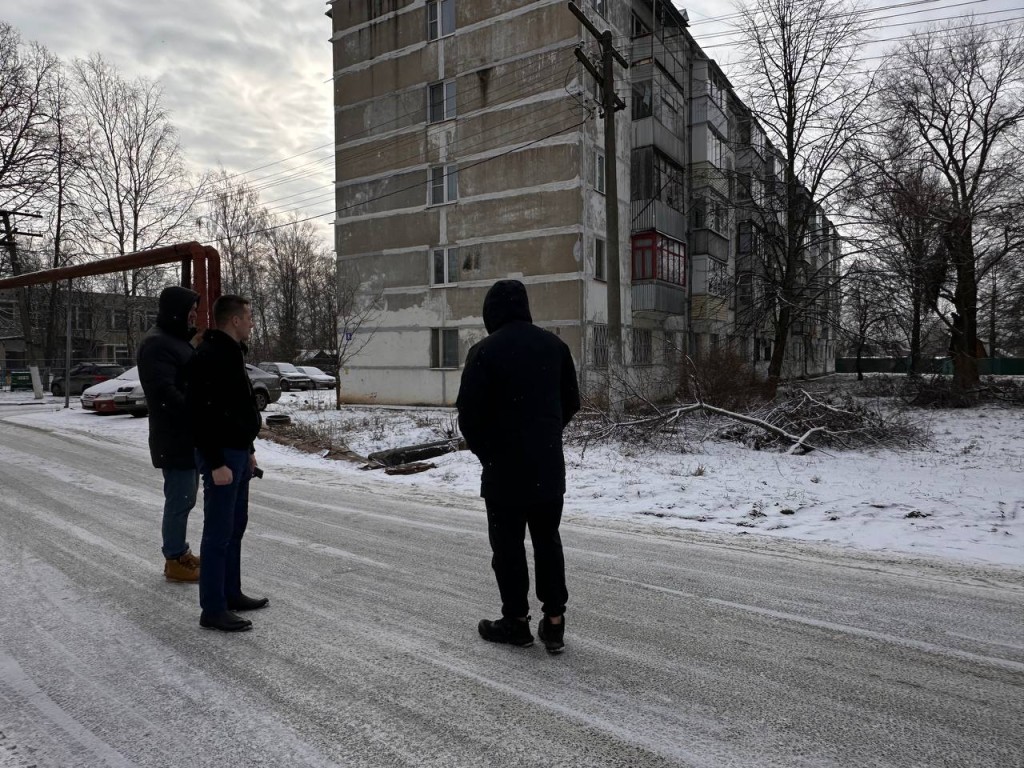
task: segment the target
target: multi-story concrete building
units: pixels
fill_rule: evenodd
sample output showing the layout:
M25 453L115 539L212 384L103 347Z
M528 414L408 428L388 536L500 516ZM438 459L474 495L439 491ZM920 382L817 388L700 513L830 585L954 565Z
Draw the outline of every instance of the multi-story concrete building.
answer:
M740 163L759 163L758 178L764 182L774 152L716 64L703 53L687 29L686 15L664 0L582 0L583 9L600 29L609 29L632 67L616 71L616 91L629 105L616 119L619 243L607 243L603 119L599 86L574 56L577 46L593 57L598 45L562 0L384 0L350 3L331 1L335 77L337 218L336 237L340 279L358 281L365 298L378 301L382 309L372 324L340 331L374 335L343 371L343 390L352 401L453 403L466 350L485 335L481 314L483 296L497 278L516 277L528 286L535 323L560 335L573 351L585 391L601 390L608 365L608 259L619 255L624 358L633 375L662 391L671 391L681 357L735 343L751 361L763 360L769 313L752 311L757 280L748 221L737 204Z

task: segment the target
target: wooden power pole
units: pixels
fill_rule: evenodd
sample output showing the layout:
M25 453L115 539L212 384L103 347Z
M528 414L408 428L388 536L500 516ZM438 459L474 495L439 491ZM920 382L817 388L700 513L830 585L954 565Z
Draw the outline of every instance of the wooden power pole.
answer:
M608 371L608 389L609 407L613 415L618 416L623 408L624 365L621 298L621 255L619 233L619 205L617 185L617 155L615 114L627 106L615 92L614 67L616 62L626 70L629 64L613 45L613 33L609 30L599 31L575 3L569 1L569 9L601 45L601 60L598 66L577 47L574 54L601 87L604 125L604 146L606 213L608 321L609 350Z

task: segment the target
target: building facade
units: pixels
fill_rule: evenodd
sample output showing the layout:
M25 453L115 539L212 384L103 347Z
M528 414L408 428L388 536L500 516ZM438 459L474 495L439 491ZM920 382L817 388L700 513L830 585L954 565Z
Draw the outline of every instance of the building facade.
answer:
M71 333L72 363L89 361L115 363L129 367L135 364L136 347L143 337L155 324L158 307L158 297L133 297L127 302L123 295L75 290L71 298ZM34 347L34 357L43 368L63 367L65 358L67 318L65 308L68 304L66 292L52 293L49 286L33 286L26 289L0 290L0 370L18 370L27 367L30 357L28 346ZM30 332L25 334L18 293L28 291Z
M461 365L470 346L486 335L481 315L483 296L495 280L512 277L526 283L535 322L562 337L574 354L584 390L595 394L605 387L609 355L608 320L609 258L620 258L623 355L630 380L654 394L669 394L677 383L682 360L731 345L752 363L763 366L771 314L754 308L760 277L749 232L765 219L740 205L751 184L736 181L756 161L762 183L773 152L714 62L703 53L687 29L685 14L662 1L582 0L583 10L600 30L609 29L631 68L617 68L615 87L627 107L616 118L619 243L607 242L604 128L600 86L577 59L576 47L594 60L599 46L562 0L369 0L359 3L332 2L336 147L336 240L339 279L359 284L361 299L381 307L372 322L338 331L373 336L342 372L342 389L349 401L451 404L457 394ZM818 360L828 370L826 352Z

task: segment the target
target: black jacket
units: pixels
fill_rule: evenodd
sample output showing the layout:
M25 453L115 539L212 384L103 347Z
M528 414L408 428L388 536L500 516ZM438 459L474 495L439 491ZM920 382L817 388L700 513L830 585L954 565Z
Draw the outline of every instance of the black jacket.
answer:
M161 292L156 327L142 340L137 353L137 365L149 412L149 444L152 462L155 467L173 469L194 469L194 449L185 406L185 383L186 369L195 352L190 341L196 330L188 325L188 314L199 298L198 294L184 287L172 286Z
M469 349L457 401L460 429L471 451L481 460L482 468L481 496L531 500L559 497L565 492L565 474L561 432L581 406L576 372L568 346L555 335L533 325L525 287L517 280L502 280L493 285L484 299L483 316L489 336Z
M223 449L254 450L253 442L260 431L262 423L244 361L244 347L219 329L206 330L189 369L186 401L195 445L211 470L225 465Z

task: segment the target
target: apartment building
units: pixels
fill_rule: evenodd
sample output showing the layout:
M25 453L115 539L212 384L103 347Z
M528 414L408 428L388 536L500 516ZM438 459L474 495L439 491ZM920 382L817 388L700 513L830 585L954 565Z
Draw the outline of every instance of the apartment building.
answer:
M351 401L450 404L457 394L461 365L470 346L485 335L481 313L483 296L496 279L513 277L527 284L535 323L561 336L573 352L585 392L601 392L608 367L608 259L619 255L624 359L631 377L665 393L673 388L682 358L733 343L752 361L762 361L770 331L766 313L752 309L766 270L756 268L750 230L763 216L742 213L737 205L739 161L755 152L764 164L773 152L765 141L750 150L752 124L721 71L689 34L686 15L664 0L581 0L582 9L599 29L609 29L631 68L616 71L616 91L628 105L616 118L619 243L607 243L604 129L600 88L574 55L578 46L593 59L598 45L562 0L371 0L330 4L334 58L337 214L335 235L340 278L360 285L361 298L381 307L373 322L340 332L373 336L343 371L343 390ZM771 299L761 290L760 305Z

